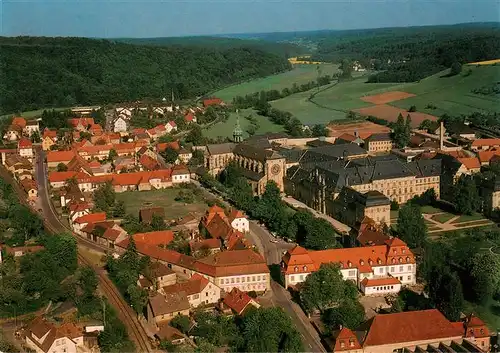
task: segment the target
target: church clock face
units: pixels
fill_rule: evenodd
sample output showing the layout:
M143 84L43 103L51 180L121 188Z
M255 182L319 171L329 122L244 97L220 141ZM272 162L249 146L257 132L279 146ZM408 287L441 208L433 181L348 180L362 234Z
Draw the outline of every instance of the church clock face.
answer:
M272 166L271 171L273 175L275 175L279 174L281 169L279 165L277 164L276 164Z

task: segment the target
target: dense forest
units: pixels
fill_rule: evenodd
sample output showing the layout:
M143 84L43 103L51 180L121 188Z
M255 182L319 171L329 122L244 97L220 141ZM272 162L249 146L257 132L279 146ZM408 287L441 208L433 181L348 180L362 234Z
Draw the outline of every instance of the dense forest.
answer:
M146 38L118 38L113 40L117 42L127 43L137 45L173 46L172 45L201 47L205 48L230 49L245 47L264 51L286 58L297 56L304 53L306 49L291 43L276 43L260 40L247 40L236 38L220 37L198 36L192 36L190 37L168 37Z
M355 31L342 37L337 35L318 39L318 49L312 60L339 62L346 59L358 61L368 67L372 67L380 72L372 75L367 82L405 82L416 81L450 67L455 63L462 64L472 62L500 58L500 28L498 24L421 27L379 29L371 31Z
M169 97L173 90L176 97L181 99L201 96L216 88L249 79L269 75L290 69L290 64L282 57L254 48L237 47L224 49L176 45L165 47L135 45L80 38L0 37L0 114L36 109L48 107L95 104L151 98Z

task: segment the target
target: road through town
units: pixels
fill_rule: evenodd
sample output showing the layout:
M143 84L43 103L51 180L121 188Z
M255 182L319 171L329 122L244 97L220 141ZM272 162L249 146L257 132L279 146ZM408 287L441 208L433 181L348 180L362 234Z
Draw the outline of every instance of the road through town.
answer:
M99 288L108 300L108 301L115 309L119 318L126 326L130 337L139 352L150 352L152 351L149 339L144 329L139 322L135 313L130 306L126 303L121 294L102 269L95 269L99 280ZM44 159L44 152L38 147L36 155L35 172L38 185L38 191L44 223L47 229L54 233L71 232L60 220L52 205L48 191L47 174ZM77 240L79 248L82 246L103 252L103 248L90 241L73 234ZM80 251L78 257L78 261L82 264L92 266L92 263ZM17 184L13 180L13 186Z

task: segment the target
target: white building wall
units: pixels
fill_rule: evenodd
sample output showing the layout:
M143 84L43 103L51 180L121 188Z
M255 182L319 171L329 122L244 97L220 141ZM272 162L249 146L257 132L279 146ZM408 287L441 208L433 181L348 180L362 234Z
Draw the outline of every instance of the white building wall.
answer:
M237 230L243 233L249 232L249 223L248 219L244 218L237 218L233 220L231 224L232 228Z
M236 287L242 291L255 291L260 292L265 291L270 289L270 275L267 273L261 273L259 274L244 274L236 276L231 276L221 277L215 278L215 282L220 288L226 292L230 292L234 288Z

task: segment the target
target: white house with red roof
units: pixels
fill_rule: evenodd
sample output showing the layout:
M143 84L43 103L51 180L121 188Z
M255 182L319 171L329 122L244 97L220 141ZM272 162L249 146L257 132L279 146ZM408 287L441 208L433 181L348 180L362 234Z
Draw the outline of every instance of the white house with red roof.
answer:
M80 235L84 235L84 231L83 233L82 230L83 228L90 223L92 223L101 222L106 220L106 213L104 212L100 212L98 213L94 213L86 214L75 219L72 224L71 224L74 231L76 233Z
M175 122L176 121L169 121L169 122L165 124L165 128L167 132L167 133L171 133L177 131L177 126Z
M245 233L249 232L249 222L247 218L242 211L235 209L234 209L229 213L228 220L233 229L237 230L243 233Z
M364 295L383 295L399 292L402 286L416 284L416 264L414 255L405 243L398 238L391 238L382 245L314 251L309 251L299 246L294 247L284 255L281 264L281 270L285 280L285 288L293 287L300 283L304 282L308 275L318 270L322 264L331 263L339 264L341 272L345 280L353 280Z
M18 154L22 157L26 158L31 161L32 161L34 156L33 151L33 146L31 140L27 138L21 138L18 142Z
M197 121L197 119L193 112L189 111L188 111L184 117L185 121L189 124L192 123L196 123Z
M128 130L128 126L127 121L124 116L118 116L118 117L114 119L112 123L113 125L113 131L118 133L121 132L125 132Z

